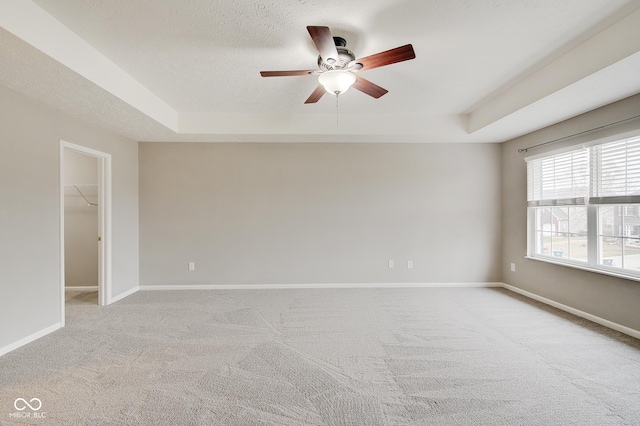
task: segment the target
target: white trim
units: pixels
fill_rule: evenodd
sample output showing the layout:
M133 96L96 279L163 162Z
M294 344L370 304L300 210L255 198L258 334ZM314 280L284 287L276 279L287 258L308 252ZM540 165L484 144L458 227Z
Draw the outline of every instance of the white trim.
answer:
M111 215L112 193L111 185L112 177L111 154L110 154L62 140L60 140L60 171L59 175L60 195L60 279L61 292L60 303L60 321L61 327L65 327L65 259L64 236L64 209L65 177L64 154L66 149L98 158L98 175L99 179L98 188L98 194L99 234L101 241L99 248L99 278L98 293L99 305L106 306L111 298L111 230L112 224Z
M0 357L10 352L36 340L61 328L62 327L61 323L56 323L37 332L23 338L19 340L0 349Z
M60 187L59 202L59 238L60 246L59 250L60 262L60 275L59 280L61 289L60 296L60 315L59 319L61 328L65 326L65 243L65 228L64 224L65 220L64 208L65 204L65 177L64 154L65 146L61 140L59 155L59 183Z
M110 299L109 299L107 304L111 304L127 297L135 293L141 289L137 286L120 294Z
M556 308L593 322L603 326L620 332L635 338L640 339L640 331L616 323L588 313L552 300L507 284L503 283L502 287L506 289Z
M185 290L233 290L256 289L341 289L364 288L478 288L501 287L503 284L499 282L489 282L487 283L324 283L302 284L240 284L218 285L171 285L139 286L140 291Z
M65 292L71 292L75 291L80 292L93 292L98 291L99 287L97 286L66 286L65 288Z
M103 210L99 209L100 213L104 215L103 220L100 221L101 225L101 251L100 255L103 262L103 266L100 272L103 274L102 278L103 286L102 288L103 292L99 292L99 304L102 306L109 305L111 299L112 285L112 209L112 174L111 155L108 154L100 158L99 165L99 194L100 200L105 206Z

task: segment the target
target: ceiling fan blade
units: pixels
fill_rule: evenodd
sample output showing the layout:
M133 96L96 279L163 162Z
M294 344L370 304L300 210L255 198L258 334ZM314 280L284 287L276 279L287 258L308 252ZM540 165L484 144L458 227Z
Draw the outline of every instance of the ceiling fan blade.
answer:
M338 54L334 40L329 28L322 26L307 26L307 29L319 53L323 60L331 65L338 60Z
M407 45L392 49L372 55L353 61L353 63L359 63L363 65L362 70L366 70L375 68L395 63L413 59L416 57L412 45Z
M313 73L318 70L295 70L291 71L261 71L260 73L262 77L269 77L290 76L298 76L309 75Z
M320 84L317 87L305 102L305 104L315 103L319 101L319 99L323 96L326 91L324 87Z
M389 91L359 76L357 76L357 80L352 87L364 93L377 99L386 94Z

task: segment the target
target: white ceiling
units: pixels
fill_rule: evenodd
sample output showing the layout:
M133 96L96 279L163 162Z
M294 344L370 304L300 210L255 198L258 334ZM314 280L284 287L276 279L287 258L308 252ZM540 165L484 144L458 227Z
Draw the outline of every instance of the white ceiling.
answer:
M1 0L0 7L0 84L118 133L142 141L441 142L500 142L640 92L640 0L623 0L179 0ZM358 58L409 43L413 44L417 59L362 72L362 76L390 91L377 100L353 89L340 96L337 118L335 96L326 95L316 104L302 104L318 84L314 76L261 78L259 70L315 69L318 54L307 32L306 25L328 25L334 36L343 36Z

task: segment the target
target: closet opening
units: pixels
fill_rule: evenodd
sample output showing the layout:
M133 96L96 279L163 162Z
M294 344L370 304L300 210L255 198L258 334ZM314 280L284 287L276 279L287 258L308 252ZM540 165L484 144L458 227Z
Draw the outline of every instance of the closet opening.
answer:
M61 218L60 222L61 236L61 325L65 325L65 313L68 303L75 306L92 304L104 306L110 303L111 295L111 261L110 244L111 212L110 208L111 194L111 155L61 140L60 155L60 172Z

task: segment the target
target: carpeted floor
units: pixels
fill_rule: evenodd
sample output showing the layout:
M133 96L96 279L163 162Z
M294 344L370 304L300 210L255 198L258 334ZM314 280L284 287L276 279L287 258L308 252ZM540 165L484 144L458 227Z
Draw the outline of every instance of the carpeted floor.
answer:
M0 424L25 423L43 424L254 425L640 425L640 341L499 289L427 288L423 289L326 289L139 292L109 307L98 307L96 293L69 294L66 327L0 358ZM14 403L19 398L41 400L40 417L17 418Z

